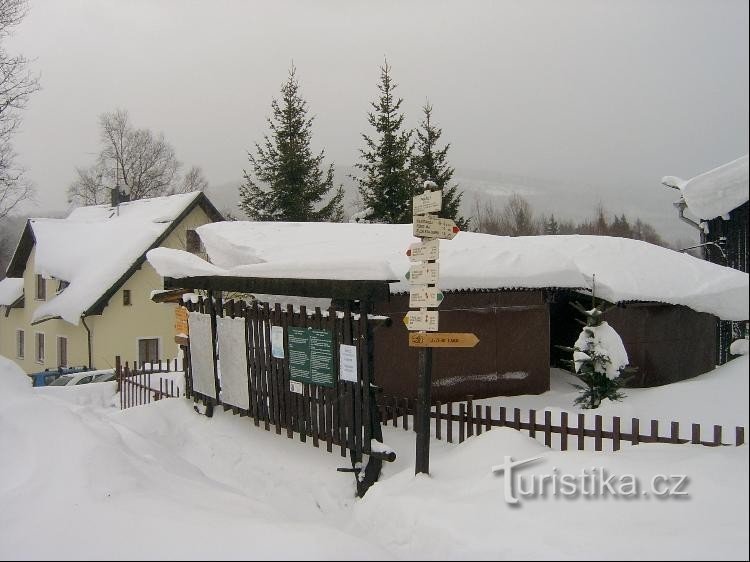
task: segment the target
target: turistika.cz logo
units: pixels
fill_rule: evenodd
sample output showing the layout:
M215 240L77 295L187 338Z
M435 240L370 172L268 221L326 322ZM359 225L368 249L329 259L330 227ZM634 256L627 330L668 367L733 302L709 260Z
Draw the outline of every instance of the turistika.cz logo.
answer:
M674 498L683 500L689 496L686 488L689 481L687 475L671 475L657 474L651 478L650 483L646 486L633 474L616 475L601 467L583 468L579 474L562 474L555 466L549 474L532 474L524 475L519 473L518 468L540 461L544 455L516 461L510 456L505 456L503 464L493 466L491 471L504 477L504 497L506 502L512 505L519 504L520 498L529 499L552 497L571 499L580 497L593 498L619 497L633 499L646 499L653 497L660 499Z

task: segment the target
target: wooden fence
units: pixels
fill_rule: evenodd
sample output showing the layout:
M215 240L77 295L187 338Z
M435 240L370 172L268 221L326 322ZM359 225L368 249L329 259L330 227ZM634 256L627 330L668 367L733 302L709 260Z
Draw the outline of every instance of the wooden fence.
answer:
M682 437L680 423L674 421L668 424L668 430L662 434L658 419L644 423L634 417L628 423L616 416L607 419L600 415L593 415L593 427L590 426L591 415L577 414L572 426L569 413L559 412L559 425L553 424L551 411L538 412L530 408L523 417L521 409L475 404L471 398L463 402L435 403L431 409L434 437L439 440L446 439L449 443L462 442L466 439L495 427L507 427L528 433L530 437L542 440L546 446L564 451L571 448L571 441L575 441L577 450L589 449L592 442L596 451L603 451L605 440L612 450L619 450L622 444L657 443L683 444L688 443L710 446L734 445L739 446L745 444L745 427L735 427L732 435L720 425L710 426L707 439L701 424L690 424L690 438ZM408 430L413 424L416 402L408 399L383 395L378 404L384 424Z
M216 375L216 394L211 396L195 392L194 366L188 349L186 377L187 396L206 405L210 414L214 406L222 406L225 411L251 418L255 425L291 439L297 436L302 443L311 440L314 447L324 444L328 453L338 449L342 457L350 456L354 473L365 454L371 456L365 471L379 472L382 461L394 461L395 453L371 449L371 440L382 441L380 421L374 395L372 364L372 329L385 322L367 316L368 303L360 302L360 313L354 313L348 301L339 310L331 308L324 312L318 306L310 313L304 305L295 310L291 304L283 308L277 303L272 307L267 303L235 301L222 303L220 299L200 298L197 303L187 303L188 311L213 316L211 330L213 342L195 341L195 335L191 333L190 345L214 346L214 374L222 352L216 347L217 335L216 317L242 318L245 322L245 349L228 351L232 353L246 353L247 372L242 384L247 384L248 408L235 404L223 403L219 379ZM301 383L301 392L291 391L289 328L310 328L330 333L333 359L332 372L332 386ZM339 380L339 344L356 346L357 382ZM283 358L275 357L272 351L271 326L283 328ZM358 490L362 495L371 481L361 488L358 481Z
M177 372L178 362L175 358L174 362L160 360L156 362L140 366L134 361L132 366L127 362L123 365L119 356L115 359L115 371L118 390L120 394L120 406L121 410L146 404L166 398L181 397L180 387L171 379L164 379L162 375Z

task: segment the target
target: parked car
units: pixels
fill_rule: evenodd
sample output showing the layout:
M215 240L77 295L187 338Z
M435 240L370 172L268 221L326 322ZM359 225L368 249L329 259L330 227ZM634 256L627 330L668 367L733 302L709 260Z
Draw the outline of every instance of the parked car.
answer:
M52 382L49 386L71 386L85 384L92 382L92 381L96 375L90 374L87 372L79 372L79 373L63 375Z
M29 375L32 380L33 387L50 386L55 380L64 375L73 374L88 370L88 368L84 366L84 367L63 367L53 370L47 370L35 373Z
M105 382L112 381L116 380L116 374L113 372L106 372L104 373L100 373L95 375L92 382Z

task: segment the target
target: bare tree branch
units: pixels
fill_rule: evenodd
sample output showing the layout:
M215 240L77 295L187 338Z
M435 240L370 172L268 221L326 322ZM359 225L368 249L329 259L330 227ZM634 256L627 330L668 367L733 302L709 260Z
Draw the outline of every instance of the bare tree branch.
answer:
M71 202L87 205L109 202L110 192L116 186L133 200L181 192L185 192L186 185L191 187L187 191L195 190L199 185L208 185L199 168L191 168L180 185L179 171L182 165L177 159L173 148L162 134L154 134L150 129L138 129L132 126L127 110L118 109L112 112L103 114L99 117L101 149L95 164L89 168L78 168L76 178L68 188L68 197Z
M24 177L24 169L16 164L16 154L12 147L11 140L20 123L20 111L24 109L30 95L39 89L38 77L32 75L27 68L27 59L20 55L10 56L5 50L1 42L9 34L10 30L22 20L28 10L26 0L0 0L0 220L2 220L24 200L32 198L34 190L31 182Z

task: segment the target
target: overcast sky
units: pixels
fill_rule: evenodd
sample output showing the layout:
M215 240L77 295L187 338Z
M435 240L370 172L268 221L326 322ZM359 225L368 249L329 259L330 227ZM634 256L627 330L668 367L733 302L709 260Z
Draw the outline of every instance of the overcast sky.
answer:
M118 107L129 109L134 125L163 132L185 165L201 165L211 185L240 182L247 152L266 130L265 119L293 60L314 121L314 141L337 166L351 166L357 159L369 103L377 95L378 67L387 55L410 127L417 124L421 106L428 96L445 139L452 143L450 159L460 175L478 171L530 178L561 187L549 197L566 199L565 186L593 186L606 201L630 201L629 210L643 205L644 216L664 216L657 229L673 236L683 232L670 204L676 197L658 184L663 174L690 177L748 152L748 1L602 1L298 2L31 0L28 16L7 42L7 50L25 54L41 77L42 90L32 97L14 146L39 191L39 206L31 212L65 208L65 190L74 177L74 167L90 165L98 148L97 116Z

